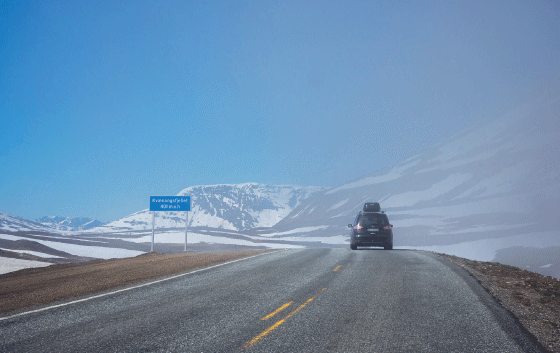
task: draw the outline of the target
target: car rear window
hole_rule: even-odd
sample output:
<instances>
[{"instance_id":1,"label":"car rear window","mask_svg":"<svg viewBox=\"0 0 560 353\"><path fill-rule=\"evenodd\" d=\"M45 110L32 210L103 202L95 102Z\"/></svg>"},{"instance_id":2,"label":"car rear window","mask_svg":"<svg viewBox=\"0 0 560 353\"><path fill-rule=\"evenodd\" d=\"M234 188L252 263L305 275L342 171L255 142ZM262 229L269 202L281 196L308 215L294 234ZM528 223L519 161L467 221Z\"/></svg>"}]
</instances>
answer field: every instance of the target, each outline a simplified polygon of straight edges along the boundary
<instances>
[{"instance_id":1,"label":"car rear window","mask_svg":"<svg viewBox=\"0 0 560 353\"><path fill-rule=\"evenodd\" d=\"M359 218L358 224L363 227L373 227L377 226L381 227L387 225L387 223L386 219L382 215L372 214L370 215L361 215L360 220Z\"/></svg>"}]
</instances>

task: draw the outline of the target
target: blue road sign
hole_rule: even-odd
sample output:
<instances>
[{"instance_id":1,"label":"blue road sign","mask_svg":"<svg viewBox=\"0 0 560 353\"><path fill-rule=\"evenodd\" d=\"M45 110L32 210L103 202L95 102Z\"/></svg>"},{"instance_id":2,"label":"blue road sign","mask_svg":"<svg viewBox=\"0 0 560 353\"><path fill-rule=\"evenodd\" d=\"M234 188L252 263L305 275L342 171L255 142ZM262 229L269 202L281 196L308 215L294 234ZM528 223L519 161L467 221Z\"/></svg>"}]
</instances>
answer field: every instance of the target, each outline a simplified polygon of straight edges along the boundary
<instances>
[{"instance_id":1,"label":"blue road sign","mask_svg":"<svg viewBox=\"0 0 560 353\"><path fill-rule=\"evenodd\" d=\"M150 211L191 211L191 196L150 196Z\"/></svg>"}]
</instances>

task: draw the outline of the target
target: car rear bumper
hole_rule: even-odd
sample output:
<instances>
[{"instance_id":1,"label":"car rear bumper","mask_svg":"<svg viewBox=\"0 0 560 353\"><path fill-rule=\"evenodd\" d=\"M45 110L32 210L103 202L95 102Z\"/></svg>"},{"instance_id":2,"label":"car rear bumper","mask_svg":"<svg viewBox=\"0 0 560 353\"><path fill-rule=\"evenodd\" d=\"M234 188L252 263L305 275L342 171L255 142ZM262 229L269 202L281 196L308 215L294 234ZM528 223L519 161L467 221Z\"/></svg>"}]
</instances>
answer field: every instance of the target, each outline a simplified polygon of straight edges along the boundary
<instances>
[{"instance_id":1,"label":"car rear bumper","mask_svg":"<svg viewBox=\"0 0 560 353\"><path fill-rule=\"evenodd\" d=\"M380 235L376 236L371 236L353 237L351 240L351 244L358 246L384 246L392 243L392 237L389 235Z\"/></svg>"}]
</instances>

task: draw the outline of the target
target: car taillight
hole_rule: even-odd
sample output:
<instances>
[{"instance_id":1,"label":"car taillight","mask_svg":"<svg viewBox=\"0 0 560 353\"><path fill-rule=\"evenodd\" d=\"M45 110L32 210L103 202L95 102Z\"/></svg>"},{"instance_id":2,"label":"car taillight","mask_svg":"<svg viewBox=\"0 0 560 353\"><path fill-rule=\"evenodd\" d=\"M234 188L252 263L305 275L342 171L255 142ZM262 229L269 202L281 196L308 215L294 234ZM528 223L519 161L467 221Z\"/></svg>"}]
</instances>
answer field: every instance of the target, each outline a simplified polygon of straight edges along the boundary
<instances>
[{"instance_id":1,"label":"car taillight","mask_svg":"<svg viewBox=\"0 0 560 353\"><path fill-rule=\"evenodd\" d=\"M361 230L365 228L359 225L357 225L355 226L354 227L355 230Z\"/></svg>"},{"instance_id":2,"label":"car taillight","mask_svg":"<svg viewBox=\"0 0 560 353\"><path fill-rule=\"evenodd\" d=\"M383 229L383 230L388 231L386 230L391 230L392 229L390 225L386 225L388 226L384 226Z\"/></svg>"}]
</instances>

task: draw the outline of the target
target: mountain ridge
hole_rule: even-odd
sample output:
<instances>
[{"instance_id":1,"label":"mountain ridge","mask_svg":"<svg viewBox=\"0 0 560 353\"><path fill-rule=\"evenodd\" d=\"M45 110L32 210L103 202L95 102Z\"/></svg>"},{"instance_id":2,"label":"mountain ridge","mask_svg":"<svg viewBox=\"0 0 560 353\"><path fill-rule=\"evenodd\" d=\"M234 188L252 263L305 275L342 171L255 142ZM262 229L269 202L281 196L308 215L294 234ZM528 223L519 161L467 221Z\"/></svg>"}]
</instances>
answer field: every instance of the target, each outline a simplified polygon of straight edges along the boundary
<instances>
[{"instance_id":1,"label":"mountain ridge","mask_svg":"<svg viewBox=\"0 0 560 353\"><path fill-rule=\"evenodd\" d=\"M269 185L257 183L244 183L240 184L222 184L190 186L180 191L176 196L190 195L192 204L191 212L189 212L189 227L199 226L235 230L240 230L272 226L285 216L304 199L316 192L326 189L326 187L282 185ZM151 222L152 216L147 208L102 226L87 230L92 232L99 231L121 231L151 229ZM185 212L156 212L156 221L159 227L177 228L185 226Z\"/></svg>"},{"instance_id":2,"label":"mountain ridge","mask_svg":"<svg viewBox=\"0 0 560 353\"><path fill-rule=\"evenodd\" d=\"M74 217L52 216L45 216L35 220L35 221L44 225L48 226L64 231L80 231L89 229L104 225L101 221L86 217Z\"/></svg>"}]
</instances>

